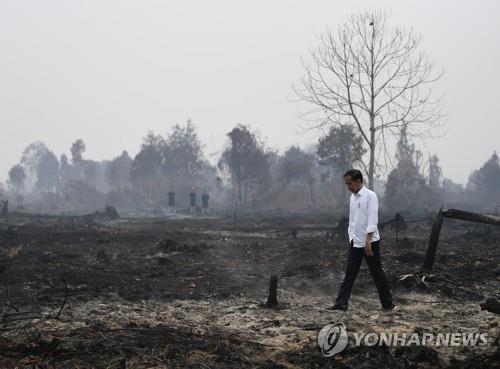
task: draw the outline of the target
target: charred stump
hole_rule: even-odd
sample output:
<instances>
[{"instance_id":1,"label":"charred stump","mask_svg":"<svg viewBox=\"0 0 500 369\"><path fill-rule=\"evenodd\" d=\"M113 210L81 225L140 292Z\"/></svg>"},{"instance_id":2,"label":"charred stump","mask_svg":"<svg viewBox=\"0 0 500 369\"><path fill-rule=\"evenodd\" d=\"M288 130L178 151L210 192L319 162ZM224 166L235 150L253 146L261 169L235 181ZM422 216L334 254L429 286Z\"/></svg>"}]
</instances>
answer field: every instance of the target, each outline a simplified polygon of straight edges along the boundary
<instances>
[{"instance_id":1,"label":"charred stump","mask_svg":"<svg viewBox=\"0 0 500 369\"><path fill-rule=\"evenodd\" d=\"M394 221L395 221L394 228L396 236L396 243L399 244L399 234L403 231L405 231L408 227L408 226L403 216L399 213L396 213Z\"/></svg>"},{"instance_id":2,"label":"charred stump","mask_svg":"<svg viewBox=\"0 0 500 369\"><path fill-rule=\"evenodd\" d=\"M278 276L274 275L270 277L269 292L268 298L266 303L266 307L271 308L278 306L277 292L278 290Z\"/></svg>"}]
</instances>

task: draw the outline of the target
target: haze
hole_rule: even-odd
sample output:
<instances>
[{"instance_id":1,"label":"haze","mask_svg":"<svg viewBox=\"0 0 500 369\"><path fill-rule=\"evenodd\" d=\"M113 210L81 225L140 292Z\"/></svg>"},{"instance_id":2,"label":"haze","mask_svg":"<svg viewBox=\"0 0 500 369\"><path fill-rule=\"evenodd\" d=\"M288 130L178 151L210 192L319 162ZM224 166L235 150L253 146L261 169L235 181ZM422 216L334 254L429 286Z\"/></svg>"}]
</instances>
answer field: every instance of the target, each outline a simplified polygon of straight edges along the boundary
<instances>
[{"instance_id":1,"label":"haze","mask_svg":"<svg viewBox=\"0 0 500 369\"><path fill-rule=\"evenodd\" d=\"M299 57L307 57L309 48L317 46L317 37L328 26L335 28L351 13L375 7L392 10L392 24L412 27L423 36L423 49L447 72L438 85L446 93L445 108L449 113L444 137L428 142L422 150L438 154L446 177L465 184L469 173L487 160L494 150L500 150L500 128L497 116L500 78L497 68L500 64L500 28L498 20L500 5L493 1L348 1L254 1L250 2L212 1L169 2L165 1L2 1L0 7L0 43L2 54L0 61L0 108L1 142L0 181L5 182L10 167L18 162L25 147L33 141L42 140L58 155L69 152L70 144L79 137L87 144L86 158L98 160L114 158L125 149L133 157L138 151L142 138L149 130L164 134L173 125L191 119L197 126L208 157L216 161L226 139L225 134L239 122L258 128L269 144L282 149L292 144L309 145L318 139L312 134L299 134L302 121L298 116L301 106L288 100L293 96L291 85L304 73Z\"/></svg>"}]
</instances>

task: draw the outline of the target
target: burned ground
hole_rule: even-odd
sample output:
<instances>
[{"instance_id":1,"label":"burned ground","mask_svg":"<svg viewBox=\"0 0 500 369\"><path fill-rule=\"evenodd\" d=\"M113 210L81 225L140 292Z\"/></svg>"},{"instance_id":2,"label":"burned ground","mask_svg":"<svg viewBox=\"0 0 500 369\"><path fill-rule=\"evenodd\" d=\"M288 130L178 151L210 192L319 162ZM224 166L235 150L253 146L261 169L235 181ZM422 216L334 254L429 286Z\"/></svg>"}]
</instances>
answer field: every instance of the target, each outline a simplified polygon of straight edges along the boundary
<instances>
[{"instance_id":1,"label":"burned ground","mask_svg":"<svg viewBox=\"0 0 500 369\"><path fill-rule=\"evenodd\" d=\"M4 255L0 261L0 300L2 312L0 324L0 368L21 368L284 368L457 367L470 368L499 366L499 315L480 307L488 298L498 299L500 277L499 256L500 230L492 226L479 226L452 220L445 221L433 274L419 273L426 250L430 226L429 221L415 222L396 239L390 227L382 231L382 258L399 310L390 313L381 311L377 293L365 263L355 283L349 312L340 314L324 310L333 303L343 276L348 244L333 232L336 219L323 216L255 216L240 220L235 228L232 218L126 218L111 220L13 214L0 227L0 253ZM473 347L357 347L352 345L333 358L322 357L316 342L317 334L323 325L342 320L350 332L486 332L489 345ZM270 278L273 274L279 277L278 308L265 308Z\"/></svg>"}]
</instances>

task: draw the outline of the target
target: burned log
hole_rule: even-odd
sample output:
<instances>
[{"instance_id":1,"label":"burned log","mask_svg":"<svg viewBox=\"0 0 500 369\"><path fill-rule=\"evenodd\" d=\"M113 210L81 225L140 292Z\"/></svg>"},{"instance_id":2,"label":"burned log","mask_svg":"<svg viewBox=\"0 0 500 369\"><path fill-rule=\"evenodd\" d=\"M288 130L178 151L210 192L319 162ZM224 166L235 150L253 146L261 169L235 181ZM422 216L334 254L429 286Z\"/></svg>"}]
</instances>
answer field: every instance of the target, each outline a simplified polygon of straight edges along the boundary
<instances>
[{"instance_id":1,"label":"burned log","mask_svg":"<svg viewBox=\"0 0 500 369\"><path fill-rule=\"evenodd\" d=\"M480 303L481 310L486 310L493 313L498 314L500 315L500 301L493 298L488 298L487 301L481 304Z\"/></svg>"},{"instance_id":2,"label":"burned log","mask_svg":"<svg viewBox=\"0 0 500 369\"><path fill-rule=\"evenodd\" d=\"M99 221L117 220L121 217L115 207L111 206L106 206L104 210L105 211L97 211L93 213L85 215L80 219L82 219L84 224L93 224Z\"/></svg>"},{"instance_id":3,"label":"burned log","mask_svg":"<svg viewBox=\"0 0 500 369\"><path fill-rule=\"evenodd\" d=\"M440 209L436 217L432 228L426 255L422 268L424 272L428 272L432 271L434 261L443 220L444 217L468 221L486 224L496 225L500 226L500 217L490 215L473 213L457 209Z\"/></svg>"},{"instance_id":4,"label":"burned log","mask_svg":"<svg viewBox=\"0 0 500 369\"><path fill-rule=\"evenodd\" d=\"M500 217L495 216L486 214L479 214L465 211L457 209L447 209L442 211L443 216L451 218L469 221L500 226Z\"/></svg>"}]
</instances>

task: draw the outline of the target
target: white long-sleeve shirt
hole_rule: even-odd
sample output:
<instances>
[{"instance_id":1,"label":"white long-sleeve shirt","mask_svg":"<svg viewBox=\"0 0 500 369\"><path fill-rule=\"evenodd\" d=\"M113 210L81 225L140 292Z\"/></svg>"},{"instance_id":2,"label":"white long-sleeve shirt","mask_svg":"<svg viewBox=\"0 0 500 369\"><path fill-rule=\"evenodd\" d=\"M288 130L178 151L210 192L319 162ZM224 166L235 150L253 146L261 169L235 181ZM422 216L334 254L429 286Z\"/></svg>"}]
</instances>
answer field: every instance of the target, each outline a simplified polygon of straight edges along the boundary
<instances>
[{"instance_id":1,"label":"white long-sleeve shirt","mask_svg":"<svg viewBox=\"0 0 500 369\"><path fill-rule=\"evenodd\" d=\"M380 236L378 230L378 199L377 194L364 186L356 193L351 194L350 201L349 228L348 226L349 241L353 241L353 247L365 247L366 238L368 233L373 233L372 242L380 240Z\"/></svg>"}]
</instances>

